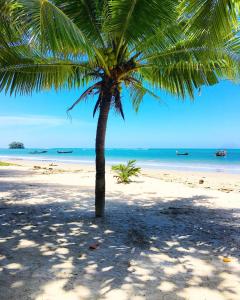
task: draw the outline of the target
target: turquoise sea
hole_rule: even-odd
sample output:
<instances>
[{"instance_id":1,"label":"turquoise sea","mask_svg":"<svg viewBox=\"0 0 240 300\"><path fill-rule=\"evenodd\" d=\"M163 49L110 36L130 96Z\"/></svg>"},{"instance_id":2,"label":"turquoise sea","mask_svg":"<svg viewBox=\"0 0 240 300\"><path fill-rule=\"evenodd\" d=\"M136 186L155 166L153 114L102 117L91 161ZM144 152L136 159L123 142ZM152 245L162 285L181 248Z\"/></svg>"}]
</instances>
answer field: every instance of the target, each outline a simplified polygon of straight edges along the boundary
<instances>
[{"instance_id":1,"label":"turquoise sea","mask_svg":"<svg viewBox=\"0 0 240 300\"><path fill-rule=\"evenodd\" d=\"M156 149L150 148L148 149L106 149L106 158L107 164L113 164L119 162L125 162L130 159L137 159L137 164L142 167L149 168L176 170L201 171L232 173L240 173L240 149L227 149L227 157L216 157L215 152L220 149ZM20 159L39 160L54 161L74 163L94 163L95 157L94 149L86 148L74 148L68 149L64 148L57 148L53 149L26 149L20 150L0 149L0 159ZM72 150L74 153L62 154L58 154L56 150ZM41 154L29 154L36 150L47 150L47 153ZM176 156L176 150L180 152L189 152L188 156Z\"/></svg>"}]
</instances>

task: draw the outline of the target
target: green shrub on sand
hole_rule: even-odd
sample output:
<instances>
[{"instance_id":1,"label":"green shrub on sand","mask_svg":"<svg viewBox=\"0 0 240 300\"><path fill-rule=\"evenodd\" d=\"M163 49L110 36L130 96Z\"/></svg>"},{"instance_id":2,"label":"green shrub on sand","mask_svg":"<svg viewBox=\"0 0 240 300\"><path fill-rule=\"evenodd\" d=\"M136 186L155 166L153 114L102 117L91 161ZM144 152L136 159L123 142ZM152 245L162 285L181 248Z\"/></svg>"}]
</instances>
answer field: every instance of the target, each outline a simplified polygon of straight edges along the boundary
<instances>
[{"instance_id":1,"label":"green shrub on sand","mask_svg":"<svg viewBox=\"0 0 240 300\"><path fill-rule=\"evenodd\" d=\"M113 177L117 178L117 182L119 183L123 183L127 184L131 182L131 177L136 177L140 175L141 169L140 167L136 167L135 162L136 164L136 160L130 160L126 165L122 164L112 166L112 170L117 174Z\"/></svg>"}]
</instances>

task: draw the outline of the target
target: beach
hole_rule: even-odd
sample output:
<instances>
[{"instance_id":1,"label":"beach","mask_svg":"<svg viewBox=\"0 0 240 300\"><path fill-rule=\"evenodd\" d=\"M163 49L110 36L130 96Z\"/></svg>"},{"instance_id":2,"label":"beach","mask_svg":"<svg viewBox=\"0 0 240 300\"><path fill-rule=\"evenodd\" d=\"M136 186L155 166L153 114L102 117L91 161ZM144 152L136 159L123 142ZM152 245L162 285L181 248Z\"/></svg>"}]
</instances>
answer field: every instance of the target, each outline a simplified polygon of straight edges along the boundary
<instances>
[{"instance_id":1,"label":"beach","mask_svg":"<svg viewBox=\"0 0 240 300\"><path fill-rule=\"evenodd\" d=\"M0 167L0 218L1 226L0 249L0 290L1 300L17 299L52 300L109 299L149 299L236 300L240 297L239 229L240 205L240 174L231 174L143 169L142 174L129 184L117 184L109 165L106 174L107 185L106 194L106 215L104 219L94 219L94 194L95 174L94 165L24 160L10 160L18 165Z\"/></svg>"}]
</instances>

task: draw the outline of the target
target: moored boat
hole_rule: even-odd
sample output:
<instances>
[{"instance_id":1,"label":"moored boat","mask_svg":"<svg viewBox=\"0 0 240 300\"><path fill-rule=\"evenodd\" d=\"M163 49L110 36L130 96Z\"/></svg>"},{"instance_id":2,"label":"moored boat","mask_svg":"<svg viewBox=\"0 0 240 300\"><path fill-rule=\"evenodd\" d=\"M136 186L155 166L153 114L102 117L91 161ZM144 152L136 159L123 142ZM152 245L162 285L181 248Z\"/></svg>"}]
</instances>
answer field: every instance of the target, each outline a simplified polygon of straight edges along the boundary
<instances>
[{"instance_id":1,"label":"moored boat","mask_svg":"<svg viewBox=\"0 0 240 300\"><path fill-rule=\"evenodd\" d=\"M29 152L29 154L41 154L49 152L47 150L39 151L36 150L36 151Z\"/></svg>"},{"instance_id":2,"label":"moored boat","mask_svg":"<svg viewBox=\"0 0 240 300\"><path fill-rule=\"evenodd\" d=\"M225 150L220 150L216 152L215 155L219 157L225 157L227 155L227 151Z\"/></svg>"},{"instance_id":3,"label":"moored boat","mask_svg":"<svg viewBox=\"0 0 240 300\"><path fill-rule=\"evenodd\" d=\"M190 154L187 152L179 153L181 152L176 151L176 155L181 156L186 156Z\"/></svg>"},{"instance_id":4,"label":"moored boat","mask_svg":"<svg viewBox=\"0 0 240 300\"><path fill-rule=\"evenodd\" d=\"M66 154L74 152L72 150L68 151L66 151L58 150L57 153L60 154Z\"/></svg>"}]
</instances>

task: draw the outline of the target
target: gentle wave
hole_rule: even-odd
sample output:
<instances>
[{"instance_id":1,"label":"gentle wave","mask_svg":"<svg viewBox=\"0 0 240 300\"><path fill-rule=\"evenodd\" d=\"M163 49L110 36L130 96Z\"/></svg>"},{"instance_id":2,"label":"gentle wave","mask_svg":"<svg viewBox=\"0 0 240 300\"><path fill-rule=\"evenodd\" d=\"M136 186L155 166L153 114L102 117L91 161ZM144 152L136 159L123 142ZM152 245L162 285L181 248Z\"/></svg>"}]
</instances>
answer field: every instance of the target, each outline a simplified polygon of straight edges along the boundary
<instances>
[{"instance_id":1,"label":"gentle wave","mask_svg":"<svg viewBox=\"0 0 240 300\"><path fill-rule=\"evenodd\" d=\"M225 164L215 163L197 162L191 161L179 162L168 160L170 161L162 161L151 159L143 160L145 159L137 159L137 165L144 168L164 170L194 171L205 172L220 172L225 173L240 174L240 164L235 164L231 163ZM11 160L11 159L18 160L26 160L40 162L40 161L49 162L53 162L79 164L95 164L95 158L94 156L82 158L83 157L72 157L74 156L58 157L55 153L55 155L41 155L36 156L32 155L4 155L0 154L0 159ZM119 158L112 157L108 157L106 161L107 165L122 163L126 163L126 158L119 157Z\"/></svg>"}]
</instances>

